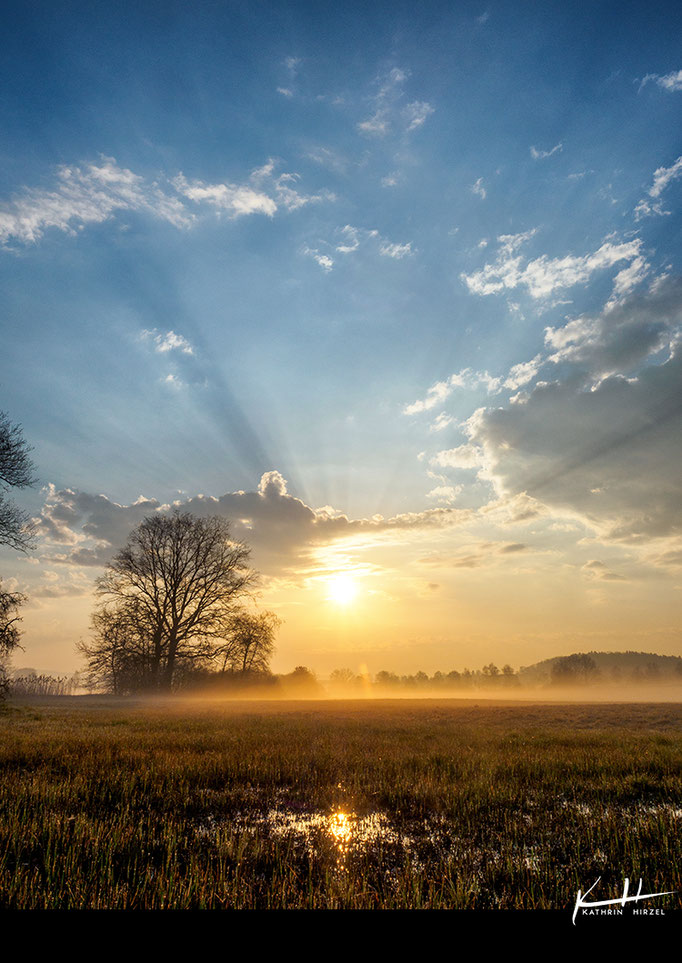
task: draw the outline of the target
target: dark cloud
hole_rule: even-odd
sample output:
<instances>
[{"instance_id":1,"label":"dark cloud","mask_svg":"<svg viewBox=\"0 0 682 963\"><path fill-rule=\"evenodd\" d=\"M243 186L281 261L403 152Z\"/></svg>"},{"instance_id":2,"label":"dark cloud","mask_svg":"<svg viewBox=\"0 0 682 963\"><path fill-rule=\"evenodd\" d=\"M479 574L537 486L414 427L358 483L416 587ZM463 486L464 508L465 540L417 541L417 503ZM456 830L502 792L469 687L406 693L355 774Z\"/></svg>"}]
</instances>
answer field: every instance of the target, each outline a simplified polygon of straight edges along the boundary
<instances>
[{"instance_id":1,"label":"dark cloud","mask_svg":"<svg viewBox=\"0 0 682 963\"><path fill-rule=\"evenodd\" d=\"M440 508L386 518L379 515L364 519L351 519L329 507L314 509L288 493L286 482L278 471L263 474L257 491L240 491L227 493L219 497L200 495L164 507L156 499L140 499L132 505L119 505L103 495L94 495L69 489L58 491L51 489L38 522L38 530L46 540L73 546L68 553L58 552L50 556L53 561L83 566L103 566L126 541L132 529L151 513L177 507L201 517L218 515L229 519L234 537L246 541L253 550L254 562L270 574L287 567L312 548L344 537L366 533L387 533L449 526L471 519L472 511Z\"/></svg>"},{"instance_id":2,"label":"dark cloud","mask_svg":"<svg viewBox=\"0 0 682 963\"><path fill-rule=\"evenodd\" d=\"M583 316L557 328L547 328L545 333L546 345L551 353L547 359L557 364L568 363L591 378L597 378L616 373L627 374L652 355L668 347L682 323L682 283L677 279L665 281L645 295L631 296L626 300L609 304L599 315Z\"/></svg>"},{"instance_id":3,"label":"dark cloud","mask_svg":"<svg viewBox=\"0 0 682 963\"><path fill-rule=\"evenodd\" d=\"M682 440L682 355L675 355L662 365L645 368L636 380L615 376L606 379L591 391L574 379L535 386L523 403L480 413L473 427L473 440L484 448L490 475L501 493L510 496L523 492L552 507L581 515L603 533L615 538L661 537L682 531L682 488L680 484L680 444Z\"/></svg>"},{"instance_id":4,"label":"dark cloud","mask_svg":"<svg viewBox=\"0 0 682 963\"><path fill-rule=\"evenodd\" d=\"M682 356L680 334L682 315L682 283L665 279L647 295L608 305L599 316L579 319L547 332L547 345L555 351L550 358L562 375L552 382L539 381L513 403L494 409L480 409L469 421L470 443L483 449L486 474L502 497L514 498L524 494L554 510L578 516L603 536L634 541L667 536L682 531L682 487L680 483L680 443L682 439Z\"/></svg>"}]
</instances>

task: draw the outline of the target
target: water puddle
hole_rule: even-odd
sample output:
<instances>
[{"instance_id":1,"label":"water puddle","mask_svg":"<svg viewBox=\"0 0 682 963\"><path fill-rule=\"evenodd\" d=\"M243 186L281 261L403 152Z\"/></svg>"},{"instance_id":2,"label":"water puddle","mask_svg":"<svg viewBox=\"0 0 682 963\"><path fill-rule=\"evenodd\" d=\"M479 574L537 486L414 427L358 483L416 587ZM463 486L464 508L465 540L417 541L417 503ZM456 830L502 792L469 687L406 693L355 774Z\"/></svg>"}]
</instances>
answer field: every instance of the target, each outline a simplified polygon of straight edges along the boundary
<instances>
[{"instance_id":1,"label":"water puddle","mask_svg":"<svg viewBox=\"0 0 682 963\"><path fill-rule=\"evenodd\" d=\"M301 846L311 855L323 848L332 848L336 855L338 864L342 864L349 855L368 850L379 850L388 848L410 850L414 845L414 839L406 834L398 832L384 813L376 812L362 816L338 809L328 813L295 813L288 809L273 808L266 813L264 819L271 836L278 838L288 838Z\"/></svg>"}]
</instances>

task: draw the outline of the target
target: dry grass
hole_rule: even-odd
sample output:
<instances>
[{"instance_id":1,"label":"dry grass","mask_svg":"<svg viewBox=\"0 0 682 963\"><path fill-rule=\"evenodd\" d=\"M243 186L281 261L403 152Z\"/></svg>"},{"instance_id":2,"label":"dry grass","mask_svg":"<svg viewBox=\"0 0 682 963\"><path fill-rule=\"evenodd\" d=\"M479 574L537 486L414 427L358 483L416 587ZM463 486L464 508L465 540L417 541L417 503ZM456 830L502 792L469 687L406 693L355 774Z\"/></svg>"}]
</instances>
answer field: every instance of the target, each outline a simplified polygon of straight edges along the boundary
<instances>
[{"instance_id":1,"label":"dry grass","mask_svg":"<svg viewBox=\"0 0 682 963\"><path fill-rule=\"evenodd\" d=\"M570 909L577 893L601 875L601 898L622 894L623 878L643 879L645 891L682 890L682 706L675 704L530 705L448 700L251 703L156 703L74 698L11 706L0 718L0 905L4 908L476 908ZM658 906L681 907L679 895L656 902Z\"/></svg>"}]
</instances>

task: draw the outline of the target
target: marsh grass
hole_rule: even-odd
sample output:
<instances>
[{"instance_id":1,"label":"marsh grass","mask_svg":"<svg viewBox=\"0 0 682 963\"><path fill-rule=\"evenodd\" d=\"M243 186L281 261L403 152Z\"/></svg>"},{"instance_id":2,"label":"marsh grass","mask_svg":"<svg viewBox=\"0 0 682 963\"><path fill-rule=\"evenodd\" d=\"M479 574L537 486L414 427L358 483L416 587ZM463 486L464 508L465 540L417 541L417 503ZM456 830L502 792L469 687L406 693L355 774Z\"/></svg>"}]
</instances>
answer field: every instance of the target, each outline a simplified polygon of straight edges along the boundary
<instances>
[{"instance_id":1,"label":"marsh grass","mask_svg":"<svg viewBox=\"0 0 682 963\"><path fill-rule=\"evenodd\" d=\"M74 698L13 705L0 716L0 907L13 909L356 908L557 909L572 907L577 892L601 877L601 899L622 894L624 876L651 892L682 889L682 707L675 705L476 705L462 701L176 704L141 705ZM677 895L656 902L669 909L682 907Z\"/></svg>"}]
</instances>

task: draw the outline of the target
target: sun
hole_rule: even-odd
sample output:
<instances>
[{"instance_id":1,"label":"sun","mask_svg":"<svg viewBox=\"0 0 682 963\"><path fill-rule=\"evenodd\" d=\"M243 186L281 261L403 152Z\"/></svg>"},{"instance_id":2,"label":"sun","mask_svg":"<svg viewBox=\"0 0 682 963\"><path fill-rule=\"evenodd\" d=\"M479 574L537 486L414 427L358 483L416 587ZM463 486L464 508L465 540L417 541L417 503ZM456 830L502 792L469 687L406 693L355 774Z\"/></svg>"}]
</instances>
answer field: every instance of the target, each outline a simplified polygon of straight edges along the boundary
<instances>
[{"instance_id":1,"label":"sun","mask_svg":"<svg viewBox=\"0 0 682 963\"><path fill-rule=\"evenodd\" d=\"M357 597L358 589L355 579L347 575L337 575L332 577L328 581L328 599L339 605L345 606L351 603Z\"/></svg>"}]
</instances>

